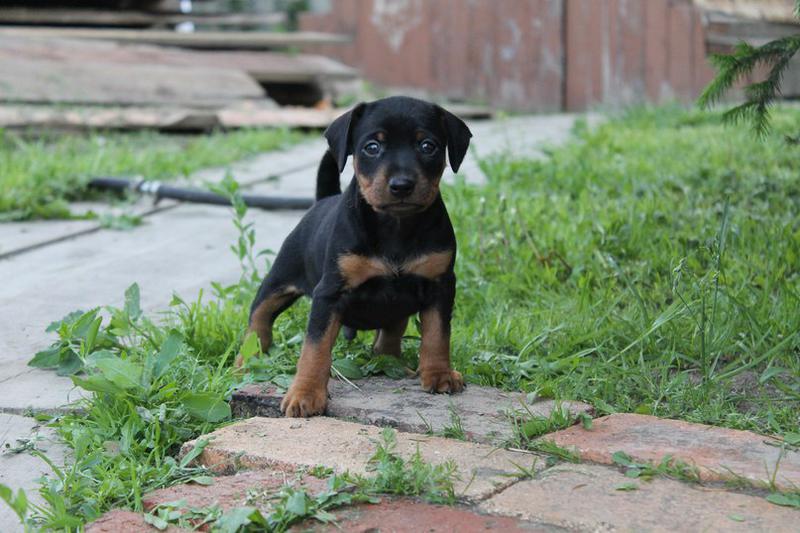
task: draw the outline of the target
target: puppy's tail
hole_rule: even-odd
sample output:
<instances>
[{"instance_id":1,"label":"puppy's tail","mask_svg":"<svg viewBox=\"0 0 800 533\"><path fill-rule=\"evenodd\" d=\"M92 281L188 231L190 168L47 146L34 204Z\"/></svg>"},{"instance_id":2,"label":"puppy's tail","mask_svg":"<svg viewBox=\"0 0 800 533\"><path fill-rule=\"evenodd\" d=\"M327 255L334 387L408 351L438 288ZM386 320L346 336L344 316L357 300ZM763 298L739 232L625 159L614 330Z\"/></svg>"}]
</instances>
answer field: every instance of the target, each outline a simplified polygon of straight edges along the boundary
<instances>
[{"instance_id":1,"label":"puppy's tail","mask_svg":"<svg viewBox=\"0 0 800 533\"><path fill-rule=\"evenodd\" d=\"M317 201L323 198L341 193L340 178L340 174L338 165L332 153L329 149L325 153L318 168L317 178L316 193L315 197Z\"/></svg>"}]
</instances>

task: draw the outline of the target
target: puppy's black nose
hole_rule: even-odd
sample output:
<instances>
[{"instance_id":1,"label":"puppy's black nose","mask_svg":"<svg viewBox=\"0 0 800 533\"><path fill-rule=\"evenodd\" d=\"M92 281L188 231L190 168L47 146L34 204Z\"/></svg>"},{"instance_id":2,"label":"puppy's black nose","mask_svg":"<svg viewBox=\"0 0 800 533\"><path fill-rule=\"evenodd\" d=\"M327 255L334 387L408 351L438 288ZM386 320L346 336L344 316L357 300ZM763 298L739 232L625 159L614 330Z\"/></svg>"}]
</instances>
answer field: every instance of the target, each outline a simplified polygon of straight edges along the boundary
<instances>
[{"instance_id":1,"label":"puppy's black nose","mask_svg":"<svg viewBox=\"0 0 800 533\"><path fill-rule=\"evenodd\" d=\"M415 186L415 182L409 178L400 176L401 177L394 177L389 180L389 188L392 194L393 195L398 198L405 198L411 194Z\"/></svg>"}]
</instances>

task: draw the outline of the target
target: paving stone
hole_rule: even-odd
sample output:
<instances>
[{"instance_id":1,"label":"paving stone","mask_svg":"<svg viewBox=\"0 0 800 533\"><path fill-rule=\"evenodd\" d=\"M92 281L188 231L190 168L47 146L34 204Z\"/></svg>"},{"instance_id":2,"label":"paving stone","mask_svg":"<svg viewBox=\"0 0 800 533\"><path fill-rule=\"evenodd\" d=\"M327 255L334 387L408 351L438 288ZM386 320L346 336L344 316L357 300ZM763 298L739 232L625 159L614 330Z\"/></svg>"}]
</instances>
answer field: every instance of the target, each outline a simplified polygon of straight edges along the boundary
<instances>
[{"instance_id":1,"label":"paving stone","mask_svg":"<svg viewBox=\"0 0 800 533\"><path fill-rule=\"evenodd\" d=\"M184 512L191 508L200 508L218 506L224 511L243 506L253 506L259 508L263 513L268 513L274 502L271 498L284 486L302 487L311 494L317 494L327 489L327 480L319 479L309 475L289 475L282 471L258 470L250 470L236 473L232 475L215 477L210 485L188 483L157 490L147 494L141 499L145 512L151 512L156 506L181 501L186 505L177 508ZM109 512L87 527L87 531L103 532L130 531L157 531L144 522L140 514L118 509ZM186 531L172 525L168 531ZM209 528L199 527L204 531Z\"/></svg>"},{"instance_id":2,"label":"paving stone","mask_svg":"<svg viewBox=\"0 0 800 533\"><path fill-rule=\"evenodd\" d=\"M380 428L324 417L304 419L254 417L219 429L209 435L211 441L198 459L200 463L218 472L229 472L244 468L266 468L291 472L300 467L325 466L339 472L367 473L368 461L374 454L380 441ZM512 483L519 470L517 466L544 468L544 459L534 454L508 451L485 445L398 431L396 453L407 458L419 450L423 460L437 465L452 459L461 478L456 484L456 493L468 500L479 500ZM182 452L186 453L194 447L194 440L183 445Z\"/></svg>"},{"instance_id":3,"label":"paving stone","mask_svg":"<svg viewBox=\"0 0 800 533\"><path fill-rule=\"evenodd\" d=\"M158 505L181 500L186 502L186 507L204 507L216 505L226 510L247 505L252 505L265 511L270 507L268 498L285 486L302 487L311 494L319 493L327 489L327 480L307 475L290 475L283 471L259 470L247 470L230 475L215 477L212 485L183 484L154 491L144 496L142 502L145 510L149 511ZM254 497L249 500L248 499L249 492Z\"/></svg>"},{"instance_id":4,"label":"paving stone","mask_svg":"<svg viewBox=\"0 0 800 533\"><path fill-rule=\"evenodd\" d=\"M454 414L459 418L469 440L497 444L501 444L513 437L511 413L516 412L525 417L536 416L548 417L557 406L575 413L592 413L592 406L578 402L562 402L558 404L551 400L528 401L524 393L507 393L494 388L469 385L463 393L452 395L430 394L422 390L417 379L404 379L398 380L382 377L371 377L352 382L359 388L333 378L329 383L329 402L326 415L373 425L394 427L402 431L424 433L430 428L437 434L441 434L446 427L452 425ZM253 416L282 417L279 407L284 392L271 384L251 384L234 393L231 403L235 416L244 418Z\"/></svg>"},{"instance_id":5,"label":"paving stone","mask_svg":"<svg viewBox=\"0 0 800 533\"><path fill-rule=\"evenodd\" d=\"M0 483L10 487L15 493L19 489L24 489L29 501L38 504L44 503L37 491L38 485L37 480L43 476L55 476L50 467L41 459L27 453L11 453L10 450L19 445L18 439L33 441L37 449L43 452L57 465L63 465L68 449L59 442L56 432L51 428L40 426L39 422L31 418L10 414L0 414ZM9 533L23 530L16 515L4 502L0 501L0 532Z\"/></svg>"},{"instance_id":6,"label":"paving stone","mask_svg":"<svg viewBox=\"0 0 800 533\"><path fill-rule=\"evenodd\" d=\"M697 467L701 478L705 480L724 480L738 477L759 485L767 484L777 468L776 485L783 489L797 489L800 485L800 452L789 450L781 450L776 439L748 432L635 414L614 414L594 420L592 430L586 430L578 425L543 437L563 447L576 449L584 460L612 465L612 454L617 451L623 451L639 461L659 462L667 455Z\"/></svg>"},{"instance_id":7,"label":"paving stone","mask_svg":"<svg viewBox=\"0 0 800 533\"><path fill-rule=\"evenodd\" d=\"M483 511L519 517L536 522L549 524L573 531L626 531L649 532L702 531L782 532L797 531L797 523L800 513L791 509L774 505L759 497L693 486L667 479L655 479L648 482L629 478L615 469L597 465L557 465L543 472L535 480L521 481L482 503L480 507ZM636 490L619 490L627 486Z\"/></svg>"},{"instance_id":8,"label":"paving stone","mask_svg":"<svg viewBox=\"0 0 800 533\"><path fill-rule=\"evenodd\" d=\"M173 292L191 300L212 281L228 284L238 281L240 266L228 247L236 237L229 210L202 206L184 206L149 217L144 225L131 232L98 232L86 237L49 246L0 262L0 279L13 279L13 283L0 286L0 320L6 327L0 339L0 410L22 411L28 408L44 410L58 409L81 395L69 378L56 376L54 372L30 368L26 364L36 352L45 348L56 336L44 332L48 324L75 310L124 303L124 290L135 281L140 285L143 309L150 311L166 309ZM247 219L255 224L257 249L269 248L275 250L301 217L301 212L278 211L267 214L251 211Z\"/></svg>"},{"instance_id":9,"label":"paving stone","mask_svg":"<svg viewBox=\"0 0 800 533\"><path fill-rule=\"evenodd\" d=\"M153 532L162 531L168 533L175 533L188 531L192 531L171 525L164 530L160 530L151 526L145 522L142 514L126 510L116 509L105 514L93 522L86 524L85 533L130 533Z\"/></svg>"},{"instance_id":10,"label":"paving stone","mask_svg":"<svg viewBox=\"0 0 800 533\"><path fill-rule=\"evenodd\" d=\"M487 531L520 532L554 531L551 527L538 525L506 517L481 514L467 508L433 505L407 499L384 499L381 503L372 505L366 504L347 508L333 512L337 522L330 524L322 524L317 521L309 520L295 526L289 531L299 531L336 532L340 531L372 533L379 532L383 533L412 531L474 533Z\"/></svg>"}]
</instances>

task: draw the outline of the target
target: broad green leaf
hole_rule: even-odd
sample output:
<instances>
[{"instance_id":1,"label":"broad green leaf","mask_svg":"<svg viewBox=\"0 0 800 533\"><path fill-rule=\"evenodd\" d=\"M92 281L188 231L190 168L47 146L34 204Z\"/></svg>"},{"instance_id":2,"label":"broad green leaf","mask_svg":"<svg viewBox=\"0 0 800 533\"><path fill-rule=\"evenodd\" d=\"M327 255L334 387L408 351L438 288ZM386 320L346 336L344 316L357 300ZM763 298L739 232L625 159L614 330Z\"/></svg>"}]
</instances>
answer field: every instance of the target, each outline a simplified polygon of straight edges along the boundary
<instances>
[{"instance_id":1,"label":"broad green leaf","mask_svg":"<svg viewBox=\"0 0 800 533\"><path fill-rule=\"evenodd\" d=\"M113 394L119 394L123 392L123 390L115 385L104 377L100 375L92 375L85 378L80 378L76 376L71 376L72 381L77 386L82 388L87 391L98 392Z\"/></svg>"},{"instance_id":2,"label":"broad green leaf","mask_svg":"<svg viewBox=\"0 0 800 533\"><path fill-rule=\"evenodd\" d=\"M174 359L178 356L183 340L183 336L176 330L171 330L166 338L163 342L160 350L155 359L153 369L153 375L155 379L160 378L166 371Z\"/></svg>"},{"instance_id":3,"label":"broad green leaf","mask_svg":"<svg viewBox=\"0 0 800 533\"><path fill-rule=\"evenodd\" d=\"M409 370L405 365L402 360L397 357L385 355L380 355L375 357L370 361L374 366L374 368L382 372L389 377L395 379L401 379L408 376Z\"/></svg>"},{"instance_id":4,"label":"broad green leaf","mask_svg":"<svg viewBox=\"0 0 800 533\"><path fill-rule=\"evenodd\" d=\"M87 355L84 361L86 367L91 368L97 368L97 363L102 360L111 359L115 360L120 358L113 352L108 350L97 350Z\"/></svg>"},{"instance_id":5,"label":"broad green leaf","mask_svg":"<svg viewBox=\"0 0 800 533\"><path fill-rule=\"evenodd\" d=\"M638 478L642 475L642 471L638 468L631 468L626 471L624 475L629 478Z\"/></svg>"},{"instance_id":6,"label":"broad green leaf","mask_svg":"<svg viewBox=\"0 0 800 533\"><path fill-rule=\"evenodd\" d=\"M623 466L629 467L636 466L632 459L629 455L622 451L617 451L612 454L612 461L616 464Z\"/></svg>"},{"instance_id":7,"label":"broad green leaf","mask_svg":"<svg viewBox=\"0 0 800 533\"><path fill-rule=\"evenodd\" d=\"M39 368L51 368L56 367L59 363L61 350L61 346L55 346L39 352L28 362L28 366Z\"/></svg>"},{"instance_id":8,"label":"broad green leaf","mask_svg":"<svg viewBox=\"0 0 800 533\"><path fill-rule=\"evenodd\" d=\"M771 503L782 506L793 507L800 509L800 494L782 493L774 493L767 496L766 499Z\"/></svg>"},{"instance_id":9,"label":"broad green leaf","mask_svg":"<svg viewBox=\"0 0 800 533\"><path fill-rule=\"evenodd\" d=\"M638 490L639 486L635 483L630 482L632 483L624 483L616 486L614 490L623 491L631 491Z\"/></svg>"},{"instance_id":10,"label":"broad green leaf","mask_svg":"<svg viewBox=\"0 0 800 533\"><path fill-rule=\"evenodd\" d=\"M145 522L160 530L166 530L169 525L167 521L160 517L154 514L148 513L144 513L143 518Z\"/></svg>"},{"instance_id":11,"label":"broad green leaf","mask_svg":"<svg viewBox=\"0 0 800 533\"><path fill-rule=\"evenodd\" d=\"M352 360L348 359L340 359L333 362L333 367L343 376L348 379L359 379L363 378L363 374L358 364Z\"/></svg>"},{"instance_id":12,"label":"broad green leaf","mask_svg":"<svg viewBox=\"0 0 800 533\"><path fill-rule=\"evenodd\" d=\"M296 491L286 500L286 510L291 513L298 516L305 516L308 512L307 497L304 491Z\"/></svg>"},{"instance_id":13,"label":"broad green leaf","mask_svg":"<svg viewBox=\"0 0 800 533\"><path fill-rule=\"evenodd\" d=\"M259 512L253 507L239 507L226 512L218 519L214 525L214 530L223 533L237 533L245 526L249 525L253 520L254 515Z\"/></svg>"},{"instance_id":14,"label":"broad green leaf","mask_svg":"<svg viewBox=\"0 0 800 533\"><path fill-rule=\"evenodd\" d=\"M71 335L73 338L86 340L97 318L98 309L96 308L81 315L74 323L70 325Z\"/></svg>"},{"instance_id":15,"label":"broad green leaf","mask_svg":"<svg viewBox=\"0 0 800 533\"><path fill-rule=\"evenodd\" d=\"M791 446L800 446L800 433L790 432L783 435L783 439L785 443Z\"/></svg>"},{"instance_id":16,"label":"broad green leaf","mask_svg":"<svg viewBox=\"0 0 800 533\"><path fill-rule=\"evenodd\" d=\"M47 327L45 331L49 333L58 331L61 326L65 324L72 324L80 317L85 313L81 310L77 310L71 312L65 316L60 320L50 323Z\"/></svg>"},{"instance_id":17,"label":"broad green leaf","mask_svg":"<svg viewBox=\"0 0 800 533\"><path fill-rule=\"evenodd\" d=\"M125 292L125 303L124 308L132 322L140 317L142 313L140 305L140 291L137 283L133 283Z\"/></svg>"},{"instance_id":18,"label":"broad green leaf","mask_svg":"<svg viewBox=\"0 0 800 533\"><path fill-rule=\"evenodd\" d=\"M231 410L229 404L225 402L221 395L208 392L202 393L189 393L184 396L182 400L183 405L191 416L207 422L218 422L231 417Z\"/></svg>"},{"instance_id":19,"label":"broad green leaf","mask_svg":"<svg viewBox=\"0 0 800 533\"><path fill-rule=\"evenodd\" d=\"M61 356L59 364L56 370L56 374L60 376L68 376L79 372L83 367L83 362L79 356L71 349L64 348L61 352Z\"/></svg>"},{"instance_id":20,"label":"broad green leaf","mask_svg":"<svg viewBox=\"0 0 800 533\"><path fill-rule=\"evenodd\" d=\"M122 389L133 389L139 387L142 373L142 367L129 361L117 358L112 359L104 359L96 361L96 366L103 375L107 379Z\"/></svg>"},{"instance_id":21,"label":"broad green leaf","mask_svg":"<svg viewBox=\"0 0 800 533\"><path fill-rule=\"evenodd\" d=\"M86 339L84 344L82 348L82 354L87 354L91 352L94 347L97 337L100 326L102 322L102 318L97 316L90 324L87 330Z\"/></svg>"}]
</instances>

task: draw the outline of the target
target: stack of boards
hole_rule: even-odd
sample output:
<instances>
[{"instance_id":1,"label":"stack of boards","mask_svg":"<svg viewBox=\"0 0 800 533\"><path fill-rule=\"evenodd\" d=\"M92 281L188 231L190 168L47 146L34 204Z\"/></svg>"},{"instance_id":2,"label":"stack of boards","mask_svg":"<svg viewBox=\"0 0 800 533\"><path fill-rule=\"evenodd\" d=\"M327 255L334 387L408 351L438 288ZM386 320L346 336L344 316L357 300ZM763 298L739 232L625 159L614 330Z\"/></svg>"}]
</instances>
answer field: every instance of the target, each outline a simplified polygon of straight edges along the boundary
<instances>
[{"instance_id":1,"label":"stack of boards","mask_svg":"<svg viewBox=\"0 0 800 533\"><path fill-rule=\"evenodd\" d=\"M321 104L330 101L330 90L334 83L357 79L357 71L341 63L319 55L292 52L312 45L348 43L349 36L307 32L275 32L261 29L280 21L281 14L252 15L184 14L116 10L4 8L0 10L0 128L115 129L130 130L146 128L168 131L201 131L216 128L264 127L268 126L325 127L340 111ZM213 24L214 30L204 29L189 33L173 31L172 26L187 21L200 25Z\"/></svg>"}]
</instances>

